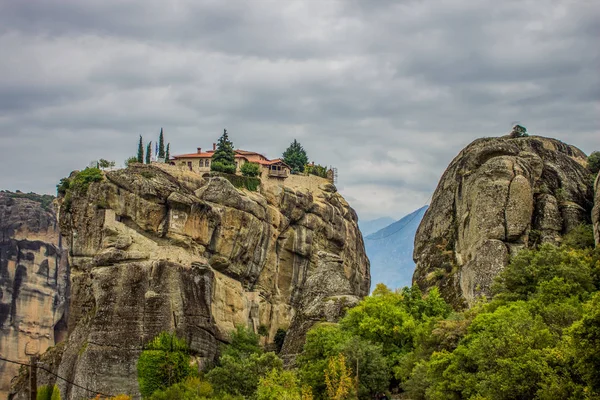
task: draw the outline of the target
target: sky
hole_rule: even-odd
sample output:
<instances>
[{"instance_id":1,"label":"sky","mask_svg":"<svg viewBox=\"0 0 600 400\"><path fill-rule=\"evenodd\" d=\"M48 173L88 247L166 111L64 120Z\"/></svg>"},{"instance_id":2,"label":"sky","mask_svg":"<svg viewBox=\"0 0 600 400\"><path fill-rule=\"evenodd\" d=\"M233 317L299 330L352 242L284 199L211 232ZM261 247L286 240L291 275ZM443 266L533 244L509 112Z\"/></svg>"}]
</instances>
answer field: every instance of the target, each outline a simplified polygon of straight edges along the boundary
<instances>
[{"instance_id":1,"label":"sky","mask_svg":"<svg viewBox=\"0 0 600 400\"><path fill-rule=\"evenodd\" d=\"M600 9L596 0L418 0L268 0L157 1L153 0L0 0L0 188L53 194L59 179L101 157L121 164L136 152L139 135L155 142L162 126L173 155L194 152L197 147L210 148L226 127L235 146L277 158L295 138L302 143L311 161L338 168L338 188L363 220L386 216L399 218L426 204L448 164L462 148L478 137L506 135L517 121L533 134L556 137L589 153L600 148Z\"/></svg>"}]
</instances>

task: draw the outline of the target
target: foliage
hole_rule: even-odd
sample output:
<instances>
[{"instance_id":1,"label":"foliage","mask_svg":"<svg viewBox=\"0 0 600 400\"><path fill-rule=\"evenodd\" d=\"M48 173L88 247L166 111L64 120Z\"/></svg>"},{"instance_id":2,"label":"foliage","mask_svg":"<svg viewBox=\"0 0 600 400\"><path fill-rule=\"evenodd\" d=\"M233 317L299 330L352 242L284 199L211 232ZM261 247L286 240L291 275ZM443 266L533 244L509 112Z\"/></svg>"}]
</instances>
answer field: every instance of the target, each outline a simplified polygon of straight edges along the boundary
<instances>
[{"instance_id":1,"label":"foliage","mask_svg":"<svg viewBox=\"0 0 600 400\"><path fill-rule=\"evenodd\" d=\"M166 147L165 156L165 163L168 163L170 160L170 143L168 143Z\"/></svg>"},{"instance_id":2,"label":"foliage","mask_svg":"<svg viewBox=\"0 0 600 400\"><path fill-rule=\"evenodd\" d=\"M102 169L110 168L115 166L115 162L104 159L100 159L98 162L98 166L101 170Z\"/></svg>"},{"instance_id":3,"label":"foliage","mask_svg":"<svg viewBox=\"0 0 600 400\"><path fill-rule=\"evenodd\" d=\"M292 173L300 173L304 172L304 168L308 161L308 158L306 152L300 143L295 139L286 150L283 154L283 161L291 167Z\"/></svg>"},{"instance_id":4,"label":"foliage","mask_svg":"<svg viewBox=\"0 0 600 400\"><path fill-rule=\"evenodd\" d=\"M251 177L255 177L259 175L260 173L260 167L258 163L248 162L247 162L243 164L241 168L241 172L243 176Z\"/></svg>"},{"instance_id":5,"label":"foliage","mask_svg":"<svg viewBox=\"0 0 600 400\"><path fill-rule=\"evenodd\" d=\"M152 142L150 142L152 141L148 142L146 149L145 160L146 165L151 163L152 153L152 146L151 148Z\"/></svg>"},{"instance_id":6,"label":"foliage","mask_svg":"<svg viewBox=\"0 0 600 400\"><path fill-rule=\"evenodd\" d=\"M246 189L250 191L257 191L260 185L261 181L259 178L253 177L242 176L230 174L223 173L218 175L226 179L235 187L241 189Z\"/></svg>"},{"instance_id":7,"label":"foliage","mask_svg":"<svg viewBox=\"0 0 600 400\"><path fill-rule=\"evenodd\" d=\"M231 343L222 349L222 354L219 360L219 365L210 371L206 376L217 392L240 396L249 397L256 392L260 379L274 369L282 370L282 361L272 352L264 353L259 344L259 336L243 326L237 326L235 331L230 334Z\"/></svg>"},{"instance_id":8,"label":"foliage","mask_svg":"<svg viewBox=\"0 0 600 400\"><path fill-rule=\"evenodd\" d=\"M274 342L276 346L277 350L277 352L280 352L284 344L286 335L286 330L281 328L278 328L274 337Z\"/></svg>"},{"instance_id":9,"label":"foliage","mask_svg":"<svg viewBox=\"0 0 600 400\"><path fill-rule=\"evenodd\" d=\"M160 131L159 138L159 143L158 158L164 158L165 156L165 149L163 131L163 130L162 126Z\"/></svg>"},{"instance_id":10,"label":"foliage","mask_svg":"<svg viewBox=\"0 0 600 400\"><path fill-rule=\"evenodd\" d=\"M31 200L40 204L42 209L49 211L55 198L54 196L50 195L40 195L32 192L28 193L24 193L17 190L15 193L7 191L0 191L6 195L11 198L22 198L26 199ZM63 178L57 187L58 188L61 184L65 178Z\"/></svg>"},{"instance_id":11,"label":"foliage","mask_svg":"<svg viewBox=\"0 0 600 400\"><path fill-rule=\"evenodd\" d=\"M355 398L355 388L353 380L350 376L350 372L346 364L346 360L343 354L338 354L340 355L330 357L328 360L328 366L325 372L325 382L327 389L328 398L332 400L342 400Z\"/></svg>"},{"instance_id":12,"label":"foliage","mask_svg":"<svg viewBox=\"0 0 600 400\"><path fill-rule=\"evenodd\" d=\"M522 137L526 137L530 135L527 133L527 129L523 126L519 125L515 125L513 128L513 129L510 136L514 138Z\"/></svg>"},{"instance_id":13,"label":"foliage","mask_svg":"<svg viewBox=\"0 0 600 400\"><path fill-rule=\"evenodd\" d=\"M125 161L125 166L128 167L132 164L135 163L139 162L138 161L137 157L133 156L128 158Z\"/></svg>"},{"instance_id":14,"label":"foliage","mask_svg":"<svg viewBox=\"0 0 600 400\"><path fill-rule=\"evenodd\" d=\"M590 301L584 304L584 310L582 318L578 321L574 323L568 332L570 344L573 350L574 368L579 373L590 388L594 391L600 393L600 292L596 292Z\"/></svg>"},{"instance_id":15,"label":"foliage","mask_svg":"<svg viewBox=\"0 0 600 400\"><path fill-rule=\"evenodd\" d=\"M195 400L213 398L214 391L210 383L204 381L197 377L187 377L184 381L177 383L162 390L155 391L149 398L149 400Z\"/></svg>"},{"instance_id":16,"label":"foliage","mask_svg":"<svg viewBox=\"0 0 600 400\"><path fill-rule=\"evenodd\" d=\"M323 178L327 178L327 174L328 170L327 167L317 164L312 163L314 164L307 164L304 171L306 174L310 174L318 176Z\"/></svg>"},{"instance_id":17,"label":"foliage","mask_svg":"<svg viewBox=\"0 0 600 400\"><path fill-rule=\"evenodd\" d=\"M37 395L36 399L39 400L59 400L61 399L60 392L57 386L55 385L44 385L37 388Z\"/></svg>"},{"instance_id":18,"label":"foliage","mask_svg":"<svg viewBox=\"0 0 600 400\"><path fill-rule=\"evenodd\" d=\"M587 160L588 164L588 169L594 174L598 174L600 171L600 151L594 151L589 155Z\"/></svg>"},{"instance_id":19,"label":"foliage","mask_svg":"<svg viewBox=\"0 0 600 400\"><path fill-rule=\"evenodd\" d=\"M141 135L140 134L139 140L137 154L137 162L139 163L143 163L144 161L144 156L143 139Z\"/></svg>"},{"instance_id":20,"label":"foliage","mask_svg":"<svg viewBox=\"0 0 600 400\"><path fill-rule=\"evenodd\" d=\"M196 372L194 368L190 366L189 350L185 341L172 334L166 332L162 332L149 343L146 346L139 357L137 365L138 380L140 391L143 397L148 397L158 390L163 390L174 384L182 381L188 377L193 376Z\"/></svg>"},{"instance_id":21,"label":"foliage","mask_svg":"<svg viewBox=\"0 0 600 400\"><path fill-rule=\"evenodd\" d=\"M256 395L257 400L308 400L313 398L308 387L300 388L296 374L292 371L285 371L277 369L274 369L265 376L260 379Z\"/></svg>"},{"instance_id":22,"label":"foliage","mask_svg":"<svg viewBox=\"0 0 600 400\"><path fill-rule=\"evenodd\" d=\"M68 185L68 189L78 193L86 193L88 188L91 183L101 181L105 178L101 170L97 168L87 168L67 179L70 181ZM64 183L62 179L60 185L64 187Z\"/></svg>"},{"instance_id":23,"label":"foliage","mask_svg":"<svg viewBox=\"0 0 600 400\"><path fill-rule=\"evenodd\" d=\"M235 159L235 153L233 144L228 137L227 130L225 129L223 134L218 140L216 149L212 156L211 167L211 171L213 171L231 174L235 174L236 170Z\"/></svg>"},{"instance_id":24,"label":"foliage","mask_svg":"<svg viewBox=\"0 0 600 400\"><path fill-rule=\"evenodd\" d=\"M594 247L595 243L594 239L593 228L591 224L583 224L576 227L567 233L563 238L562 243L569 248L576 249L581 249L590 248Z\"/></svg>"}]
</instances>

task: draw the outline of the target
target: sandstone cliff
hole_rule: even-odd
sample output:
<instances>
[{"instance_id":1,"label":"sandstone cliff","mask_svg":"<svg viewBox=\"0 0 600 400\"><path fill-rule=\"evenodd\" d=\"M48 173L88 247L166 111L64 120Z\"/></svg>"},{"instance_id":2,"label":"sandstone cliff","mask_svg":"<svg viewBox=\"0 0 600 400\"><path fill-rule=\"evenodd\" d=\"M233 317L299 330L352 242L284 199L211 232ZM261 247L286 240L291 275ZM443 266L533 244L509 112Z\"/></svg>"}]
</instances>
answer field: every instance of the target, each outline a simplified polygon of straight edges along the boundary
<instances>
[{"instance_id":1,"label":"sandstone cliff","mask_svg":"<svg viewBox=\"0 0 600 400\"><path fill-rule=\"evenodd\" d=\"M22 362L29 362L29 355L40 354L57 341L63 340L66 332L65 314L68 279L67 257L61 247L61 240L55 214L51 206L44 208L40 202L25 198L18 194L3 192L0 196L0 354L4 357ZM0 400L7 397L11 382L18 372L19 366L0 361Z\"/></svg>"},{"instance_id":2,"label":"sandstone cliff","mask_svg":"<svg viewBox=\"0 0 600 400\"><path fill-rule=\"evenodd\" d=\"M82 386L106 393L137 394L136 362L143 345L161 331L173 331L185 338L201 364L214 359L220 342L226 341L235 324L243 324L267 333L266 342L271 343L279 327L288 330L283 352L290 357L301 348L306 330L319 319L337 320L345 307L355 304L370 289L369 267L355 213L334 187L325 180L315 177L310 183L294 187L294 175L284 185L265 182L259 193L239 190L221 177L206 178L174 167L137 165L124 170L107 172L103 181L91 184L85 194L70 194L63 200L60 213L60 227L69 248L71 272L71 299L68 319L69 339L53 359L58 359L56 372ZM78 399L87 395L80 389L57 382L65 399Z\"/></svg>"},{"instance_id":3,"label":"sandstone cliff","mask_svg":"<svg viewBox=\"0 0 600 400\"><path fill-rule=\"evenodd\" d=\"M593 195L590 172L586 168L586 155L578 149L554 139L539 137L511 138L510 137L477 139L458 154L444 173L433 196L432 202L416 234L414 257L417 266L412 281L424 290L437 285L444 297L453 305L459 307L472 304L478 296L488 295L493 279L506 265L510 256L523 248L542 242L559 242L562 234L583 223L589 223L593 204Z\"/></svg>"}]
</instances>

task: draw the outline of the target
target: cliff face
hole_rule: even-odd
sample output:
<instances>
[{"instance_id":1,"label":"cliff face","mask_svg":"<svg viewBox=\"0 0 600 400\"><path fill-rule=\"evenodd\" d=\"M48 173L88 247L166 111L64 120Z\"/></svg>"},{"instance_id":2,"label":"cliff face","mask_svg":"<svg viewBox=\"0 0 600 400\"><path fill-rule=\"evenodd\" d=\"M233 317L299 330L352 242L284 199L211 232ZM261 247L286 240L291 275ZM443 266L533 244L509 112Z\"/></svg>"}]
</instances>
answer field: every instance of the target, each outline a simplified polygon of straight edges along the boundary
<instances>
[{"instance_id":1,"label":"cliff face","mask_svg":"<svg viewBox=\"0 0 600 400\"><path fill-rule=\"evenodd\" d=\"M369 267L354 211L325 179L309 188L292 188L293 175L284 186L265 182L260 193L237 190L224 178L206 178L170 167L138 165L124 170L107 172L104 181L91 184L86 194L63 199L60 214L60 228L70 250L71 278L71 299L68 323L69 335L56 372L82 385L102 392L137 394L136 361L144 344L162 331L173 331L185 339L198 356L199 363L214 360L219 344L238 323L267 332L266 342L272 342L278 328L289 329L283 352L290 357L301 348L306 330L321 319L337 320L345 307L355 304L370 289ZM64 399L78 399L87 395L79 389L57 381Z\"/></svg>"},{"instance_id":2,"label":"cliff face","mask_svg":"<svg viewBox=\"0 0 600 400\"><path fill-rule=\"evenodd\" d=\"M414 258L417 265L412 281L424 290L437 285L447 301L458 307L471 305L479 295L488 295L493 279L506 265L510 256L523 248L542 242L559 242L562 234L583 223L590 223L593 200L590 173L586 168L586 155L578 149L557 140L539 137L510 138L509 137L477 139L459 153L444 173L434 194L431 205L425 215L415 238Z\"/></svg>"},{"instance_id":3,"label":"cliff face","mask_svg":"<svg viewBox=\"0 0 600 400\"><path fill-rule=\"evenodd\" d=\"M9 359L28 363L30 355L41 354L48 348L64 338L66 331L66 324L64 318L67 300L66 295L69 279L66 253L62 250L60 236L55 214L51 207L45 210L39 202L20 197L10 193L0 193L0 354ZM0 361L0 398L7 398L11 381L18 373L19 366Z\"/></svg>"}]
</instances>

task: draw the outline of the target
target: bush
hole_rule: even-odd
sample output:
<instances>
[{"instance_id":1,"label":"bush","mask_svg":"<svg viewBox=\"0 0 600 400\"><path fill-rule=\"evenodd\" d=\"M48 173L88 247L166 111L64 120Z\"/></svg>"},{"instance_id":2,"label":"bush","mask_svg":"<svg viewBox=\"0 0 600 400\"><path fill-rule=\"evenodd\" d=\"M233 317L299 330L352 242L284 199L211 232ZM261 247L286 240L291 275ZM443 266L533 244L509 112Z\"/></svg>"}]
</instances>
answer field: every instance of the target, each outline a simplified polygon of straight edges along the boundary
<instances>
[{"instance_id":1,"label":"bush","mask_svg":"<svg viewBox=\"0 0 600 400\"><path fill-rule=\"evenodd\" d=\"M55 385L49 386L51 385L44 385L37 388L37 395L36 400L61 400L60 392L57 386Z\"/></svg>"},{"instance_id":2,"label":"bush","mask_svg":"<svg viewBox=\"0 0 600 400\"><path fill-rule=\"evenodd\" d=\"M306 388L304 390L299 387L298 380L294 372L292 371L285 371L274 369L264 377L260 379L257 391L257 400L304 400L312 397L309 393L310 389Z\"/></svg>"},{"instance_id":3,"label":"bush","mask_svg":"<svg viewBox=\"0 0 600 400\"><path fill-rule=\"evenodd\" d=\"M594 151L589 155L587 160L588 162L588 168L592 173L597 174L600 172L600 151Z\"/></svg>"},{"instance_id":4,"label":"bush","mask_svg":"<svg viewBox=\"0 0 600 400\"><path fill-rule=\"evenodd\" d=\"M327 178L327 168L321 165L317 164L316 165L312 164L309 164L305 166L305 173L315 175L323 178Z\"/></svg>"},{"instance_id":5,"label":"bush","mask_svg":"<svg viewBox=\"0 0 600 400\"><path fill-rule=\"evenodd\" d=\"M236 168L235 164L228 164L218 161L212 161L211 164L211 171L220 172L227 174L235 174L236 170Z\"/></svg>"},{"instance_id":6,"label":"bush","mask_svg":"<svg viewBox=\"0 0 600 400\"><path fill-rule=\"evenodd\" d=\"M82 193L86 193L88 188L91 183L101 181L105 178L102 172L99 168L87 168L82 171L78 172L75 176L70 179L70 188L74 191Z\"/></svg>"},{"instance_id":7,"label":"bush","mask_svg":"<svg viewBox=\"0 0 600 400\"><path fill-rule=\"evenodd\" d=\"M191 400L208 398L212 398L214 391L210 383L203 381L197 377L189 377L185 380L162 390L155 391L149 399L150 400Z\"/></svg>"},{"instance_id":8,"label":"bush","mask_svg":"<svg viewBox=\"0 0 600 400\"><path fill-rule=\"evenodd\" d=\"M261 181L259 178L242 176L229 174L220 174L218 175L228 180L235 187L241 189L246 189L250 191L257 191L260 185Z\"/></svg>"},{"instance_id":9,"label":"bush","mask_svg":"<svg viewBox=\"0 0 600 400\"><path fill-rule=\"evenodd\" d=\"M125 161L125 166L128 167L132 164L135 163L139 162L138 161L137 157L133 156L128 158Z\"/></svg>"},{"instance_id":10,"label":"bush","mask_svg":"<svg viewBox=\"0 0 600 400\"><path fill-rule=\"evenodd\" d=\"M260 168L259 164L251 162L247 162L243 164L241 168L241 172L243 176L251 177L255 177L259 175L260 173Z\"/></svg>"},{"instance_id":11,"label":"bush","mask_svg":"<svg viewBox=\"0 0 600 400\"><path fill-rule=\"evenodd\" d=\"M189 350L184 340L176 337L174 334L163 332L151 341L140 355L137 366L139 388L143 397L148 397L158 390L162 390L193 375L197 372L190 364Z\"/></svg>"},{"instance_id":12,"label":"bush","mask_svg":"<svg viewBox=\"0 0 600 400\"><path fill-rule=\"evenodd\" d=\"M564 236L562 241L563 245L573 249L578 249L593 248L595 245L593 230L593 225L582 224L573 229Z\"/></svg>"}]
</instances>

